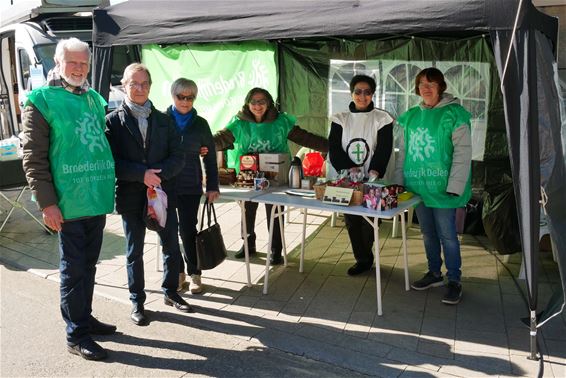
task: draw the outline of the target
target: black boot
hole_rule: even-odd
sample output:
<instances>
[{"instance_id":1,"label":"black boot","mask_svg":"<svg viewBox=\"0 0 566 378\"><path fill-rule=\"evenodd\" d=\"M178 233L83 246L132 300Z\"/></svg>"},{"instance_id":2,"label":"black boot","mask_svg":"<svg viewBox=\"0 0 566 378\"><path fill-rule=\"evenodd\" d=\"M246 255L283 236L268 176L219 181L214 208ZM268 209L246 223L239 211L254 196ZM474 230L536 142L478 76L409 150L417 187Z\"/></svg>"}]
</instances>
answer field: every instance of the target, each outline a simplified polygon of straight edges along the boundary
<instances>
[{"instance_id":1,"label":"black boot","mask_svg":"<svg viewBox=\"0 0 566 378\"><path fill-rule=\"evenodd\" d=\"M256 248L255 241L252 242L252 241L248 239L248 244L249 254L250 256L256 254ZM245 245L243 244L241 248L239 250L235 255L234 257L238 259L242 259L245 258Z\"/></svg>"},{"instance_id":2,"label":"black boot","mask_svg":"<svg viewBox=\"0 0 566 378\"><path fill-rule=\"evenodd\" d=\"M283 259L281 254L281 250L272 250L272 251L270 259L270 265L279 265L283 263Z\"/></svg>"}]
</instances>

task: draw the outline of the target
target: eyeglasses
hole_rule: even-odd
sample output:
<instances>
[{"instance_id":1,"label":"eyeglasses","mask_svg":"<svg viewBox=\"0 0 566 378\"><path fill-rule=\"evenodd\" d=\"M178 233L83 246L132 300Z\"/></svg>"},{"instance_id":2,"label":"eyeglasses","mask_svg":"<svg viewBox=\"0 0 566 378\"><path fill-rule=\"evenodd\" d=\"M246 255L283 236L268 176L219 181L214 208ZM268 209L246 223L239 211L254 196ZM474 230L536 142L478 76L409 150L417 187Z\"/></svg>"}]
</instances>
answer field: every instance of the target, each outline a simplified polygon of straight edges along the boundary
<instances>
[{"instance_id":1,"label":"eyeglasses","mask_svg":"<svg viewBox=\"0 0 566 378\"><path fill-rule=\"evenodd\" d=\"M248 103L251 105L258 105L262 106L267 105L267 100L263 99L259 100L252 100Z\"/></svg>"},{"instance_id":2,"label":"eyeglasses","mask_svg":"<svg viewBox=\"0 0 566 378\"><path fill-rule=\"evenodd\" d=\"M150 88L150 83L146 81L147 82L140 83L134 82L130 82L127 84L130 89L138 88L139 89L146 90Z\"/></svg>"},{"instance_id":3,"label":"eyeglasses","mask_svg":"<svg viewBox=\"0 0 566 378\"><path fill-rule=\"evenodd\" d=\"M436 87L437 85L438 87L438 83L434 82L426 83L422 83L422 82L417 86L420 88L427 89L431 89Z\"/></svg>"},{"instance_id":4,"label":"eyeglasses","mask_svg":"<svg viewBox=\"0 0 566 378\"><path fill-rule=\"evenodd\" d=\"M361 95L368 96L372 96L373 94L372 90L370 89L362 89L356 88L358 89L354 89L353 93L356 95L360 96Z\"/></svg>"},{"instance_id":5,"label":"eyeglasses","mask_svg":"<svg viewBox=\"0 0 566 378\"><path fill-rule=\"evenodd\" d=\"M176 98L180 101L187 101L191 102L195 100L195 96L192 95L186 96L180 94L176 94Z\"/></svg>"}]
</instances>

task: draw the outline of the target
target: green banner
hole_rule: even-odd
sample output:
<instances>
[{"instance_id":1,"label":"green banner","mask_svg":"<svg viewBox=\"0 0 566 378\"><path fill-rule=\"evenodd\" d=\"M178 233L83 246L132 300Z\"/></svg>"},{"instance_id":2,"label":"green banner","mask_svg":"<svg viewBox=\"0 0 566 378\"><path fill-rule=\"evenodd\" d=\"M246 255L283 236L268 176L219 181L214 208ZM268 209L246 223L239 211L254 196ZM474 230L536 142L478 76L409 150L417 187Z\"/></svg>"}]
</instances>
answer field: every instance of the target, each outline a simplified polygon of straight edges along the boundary
<instances>
[{"instance_id":1,"label":"green banner","mask_svg":"<svg viewBox=\"0 0 566 378\"><path fill-rule=\"evenodd\" d=\"M184 45L174 45L161 47L157 45L147 45L142 47L142 62L146 64L151 74L153 83L150 98L156 108L164 111L173 102L170 92L171 85L179 76L196 81L198 88L198 95L194 105L200 115L208 121L213 132L225 127L231 118L241 109L248 91L254 87L261 87L267 89L273 97L277 97L278 81L276 66L276 55L274 45L264 42L247 42L239 43Z\"/></svg>"}]
</instances>

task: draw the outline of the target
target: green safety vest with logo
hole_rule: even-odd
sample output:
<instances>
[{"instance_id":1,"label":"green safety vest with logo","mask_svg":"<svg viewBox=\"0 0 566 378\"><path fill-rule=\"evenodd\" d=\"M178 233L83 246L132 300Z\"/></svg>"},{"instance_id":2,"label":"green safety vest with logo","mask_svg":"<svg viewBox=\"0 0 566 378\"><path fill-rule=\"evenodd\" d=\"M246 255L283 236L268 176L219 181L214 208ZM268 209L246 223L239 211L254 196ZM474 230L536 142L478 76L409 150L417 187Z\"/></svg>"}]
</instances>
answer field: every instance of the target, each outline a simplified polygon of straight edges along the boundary
<instances>
[{"instance_id":1,"label":"green safety vest with logo","mask_svg":"<svg viewBox=\"0 0 566 378\"><path fill-rule=\"evenodd\" d=\"M226 127L233 135L235 139L234 146L234 150L227 150L227 167L235 169L239 174L239 160L240 156L251 153L285 153L290 154L287 139L289 133L296 123L296 118L286 113L279 113L278 117L273 122L265 123L257 123L243 120L235 116Z\"/></svg>"},{"instance_id":2,"label":"green safety vest with logo","mask_svg":"<svg viewBox=\"0 0 566 378\"><path fill-rule=\"evenodd\" d=\"M455 208L465 206L471 197L471 174L470 174L463 194L459 196L449 195L446 191L451 170L454 147L452 141L452 134L455 129L463 125L470 127L470 114L459 104L453 103L438 108L424 109L419 106L411 108L397 119L398 124L403 127L405 142L405 157L403 169L405 187L420 196L427 207L438 208Z\"/></svg>"},{"instance_id":3,"label":"green safety vest with logo","mask_svg":"<svg viewBox=\"0 0 566 378\"><path fill-rule=\"evenodd\" d=\"M41 113L50 126L50 140L49 155L51 172L60 208L64 219L69 219L106 214L114 211L114 196L115 180L114 161L110 147L104 132L105 126L105 100L92 89L81 95L73 94L61 87L51 87L45 86L31 92L28 99Z\"/></svg>"}]
</instances>

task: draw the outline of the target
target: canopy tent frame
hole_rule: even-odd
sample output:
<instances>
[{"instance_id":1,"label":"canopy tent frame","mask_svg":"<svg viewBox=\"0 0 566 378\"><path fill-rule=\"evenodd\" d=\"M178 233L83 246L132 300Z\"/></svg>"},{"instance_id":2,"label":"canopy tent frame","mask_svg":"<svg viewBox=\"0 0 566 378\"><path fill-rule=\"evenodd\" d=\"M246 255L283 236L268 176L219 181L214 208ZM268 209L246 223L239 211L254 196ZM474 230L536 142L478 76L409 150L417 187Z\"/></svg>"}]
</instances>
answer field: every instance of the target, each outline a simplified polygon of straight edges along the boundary
<instances>
[{"instance_id":1,"label":"canopy tent frame","mask_svg":"<svg viewBox=\"0 0 566 378\"><path fill-rule=\"evenodd\" d=\"M525 266L531 325L531 358L536 358L536 347L538 275L540 192L544 192L549 200L546 207L551 237L558 250L557 257L563 289L562 302L566 283L566 207L558 205L566 202L566 172L560 126L559 98L554 81L558 28L558 20L538 11L530 1L508 0L429 0L416 2L403 0L338 0L284 1L268 0L250 5L228 0L210 2L169 0L159 1L130 0L123 3L94 11L93 54L93 85L103 96L108 97L113 46L128 45L202 43L265 40L279 40L341 38L369 39L387 36L433 36L466 37L485 34L490 36L501 84L508 144Z\"/></svg>"}]
</instances>

